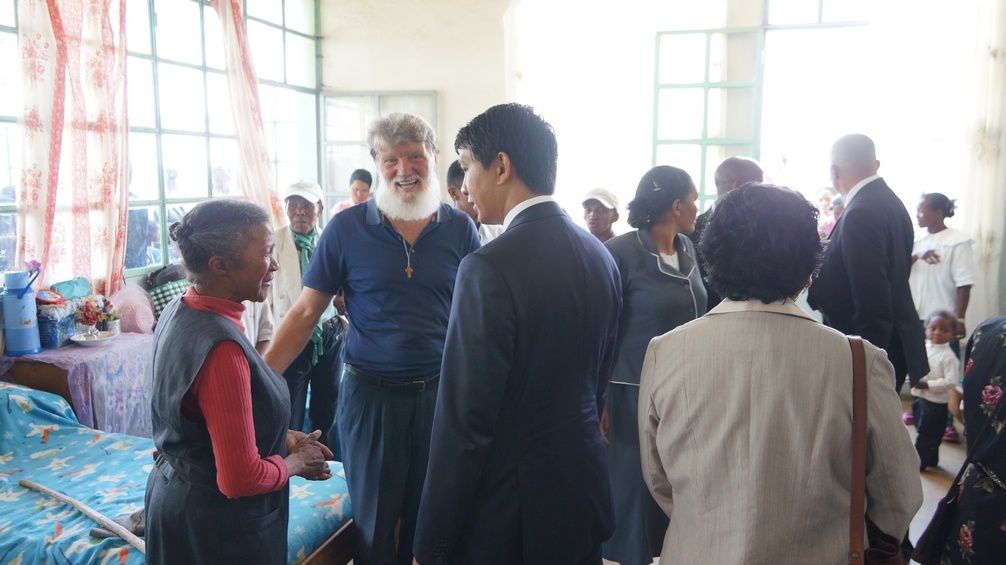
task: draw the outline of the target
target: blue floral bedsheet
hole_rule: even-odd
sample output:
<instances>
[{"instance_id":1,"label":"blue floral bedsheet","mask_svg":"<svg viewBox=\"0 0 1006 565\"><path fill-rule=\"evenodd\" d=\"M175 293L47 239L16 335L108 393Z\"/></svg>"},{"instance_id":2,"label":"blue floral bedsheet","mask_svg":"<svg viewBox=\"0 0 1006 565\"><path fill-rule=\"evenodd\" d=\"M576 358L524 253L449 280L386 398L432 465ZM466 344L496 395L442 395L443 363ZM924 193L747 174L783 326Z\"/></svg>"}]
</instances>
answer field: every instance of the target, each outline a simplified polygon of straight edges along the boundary
<instances>
[{"instance_id":1,"label":"blue floral bedsheet","mask_svg":"<svg viewBox=\"0 0 1006 565\"><path fill-rule=\"evenodd\" d=\"M88 532L97 524L75 509L52 498L19 485L20 479L29 479L81 501L110 518L131 513L142 508L147 477L152 467L153 442L149 439L98 431L82 426L67 403L59 396L0 381L0 564L55 563L115 564L120 565L144 563L143 555L119 538L95 539ZM331 463L334 478L323 482L311 482L295 476L291 481L291 494L288 557L290 563L300 563L351 518L351 507L341 463Z\"/></svg>"}]
</instances>

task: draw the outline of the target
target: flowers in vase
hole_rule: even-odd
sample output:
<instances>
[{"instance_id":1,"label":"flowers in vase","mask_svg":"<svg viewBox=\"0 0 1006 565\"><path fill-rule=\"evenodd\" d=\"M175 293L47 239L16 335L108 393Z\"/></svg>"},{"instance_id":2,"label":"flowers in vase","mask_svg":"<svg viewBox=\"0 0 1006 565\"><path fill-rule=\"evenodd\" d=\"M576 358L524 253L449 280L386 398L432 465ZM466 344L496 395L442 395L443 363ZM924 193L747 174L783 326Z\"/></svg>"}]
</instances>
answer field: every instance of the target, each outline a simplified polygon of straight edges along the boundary
<instances>
[{"instance_id":1,"label":"flowers in vase","mask_svg":"<svg viewBox=\"0 0 1006 565\"><path fill-rule=\"evenodd\" d=\"M85 326L94 326L101 320L102 311L95 301L87 299L76 309L76 321Z\"/></svg>"}]
</instances>

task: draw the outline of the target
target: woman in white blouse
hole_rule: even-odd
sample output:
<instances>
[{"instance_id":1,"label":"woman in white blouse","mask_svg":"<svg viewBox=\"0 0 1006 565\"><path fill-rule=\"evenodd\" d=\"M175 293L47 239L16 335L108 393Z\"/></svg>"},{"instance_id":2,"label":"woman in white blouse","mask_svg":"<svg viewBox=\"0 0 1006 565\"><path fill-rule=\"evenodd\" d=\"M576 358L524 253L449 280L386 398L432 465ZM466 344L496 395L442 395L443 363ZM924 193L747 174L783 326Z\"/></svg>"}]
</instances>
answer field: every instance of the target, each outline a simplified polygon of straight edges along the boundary
<instances>
[{"instance_id":1,"label":"woman in white blouse","mask_svg":"<svg viewBox=\"0 0 1006 565\"><path fill-rule=\"evenodd\" d=\"M852 358L846 336L817 322L797 306L792 299L808 284L820 261L821 245L817 230L817 210L799 194L776 186L753 184L739 188L720 201L700 244L707 263L709 283L726 299L706 315L651 341L644 361L639 398L639 433L644 478L651 493L669 518L660 564L846 563L849 543L852 431ZM883 532L901 540L922 501L918 456L898 416L900 401L893 388L893 369L883 350L866 343L868 403L867 516Z\"/></svg>"}]
</instances>

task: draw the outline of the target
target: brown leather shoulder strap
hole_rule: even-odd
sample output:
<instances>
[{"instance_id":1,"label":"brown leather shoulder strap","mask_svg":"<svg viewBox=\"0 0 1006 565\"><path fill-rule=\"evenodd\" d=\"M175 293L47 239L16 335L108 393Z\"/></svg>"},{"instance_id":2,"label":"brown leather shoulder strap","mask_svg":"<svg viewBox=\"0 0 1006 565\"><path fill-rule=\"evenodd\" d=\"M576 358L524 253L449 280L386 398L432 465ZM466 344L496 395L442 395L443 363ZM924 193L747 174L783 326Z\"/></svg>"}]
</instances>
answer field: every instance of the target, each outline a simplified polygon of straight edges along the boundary
<instances>
[{"instance_id":1,"label":"brown leather shoulder strap","mask_svg":"<svg viewBox=\"0 0 1006 565\"><path fill-rule=\"evenodd\" d=\"M849 336L848 338L853 360L853 403L852 472L850 518L850 540L849 563L857 565L864 563L865 513L865 482L866 460L867 418L867 393L865 351L861 337Z\"/></svg>"}]
</instances>

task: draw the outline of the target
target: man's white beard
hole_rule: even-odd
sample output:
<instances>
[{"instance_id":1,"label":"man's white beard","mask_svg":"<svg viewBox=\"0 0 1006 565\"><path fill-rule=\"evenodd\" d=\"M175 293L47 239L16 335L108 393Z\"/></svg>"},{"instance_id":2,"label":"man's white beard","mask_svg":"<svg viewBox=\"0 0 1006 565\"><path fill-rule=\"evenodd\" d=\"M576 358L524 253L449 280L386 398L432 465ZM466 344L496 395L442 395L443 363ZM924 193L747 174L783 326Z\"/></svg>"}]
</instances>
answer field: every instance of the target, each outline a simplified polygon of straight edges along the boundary
<instances>
[{"instance_id":1,"label":"man's white beard","mask_svg":"<svg viewBox=\"0 0 1006 565\"><path fill-rule=\"evenodd\" d=\"M406 221L420 220L430 217L437 209L441 202L441 193L439 180L435 174L430 174L428 179L419 179L424 188L421 192L414 194L412 202L405 202L395 186L395 182L405 179L396 176L390 183L381 177L382 183L375 195L375 201L378 209L391 219Z\"/></svg>"}]
</instances>

